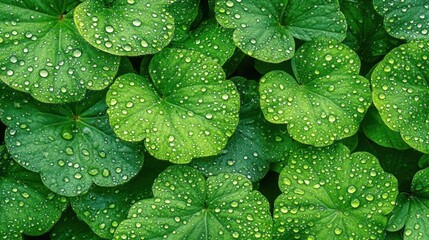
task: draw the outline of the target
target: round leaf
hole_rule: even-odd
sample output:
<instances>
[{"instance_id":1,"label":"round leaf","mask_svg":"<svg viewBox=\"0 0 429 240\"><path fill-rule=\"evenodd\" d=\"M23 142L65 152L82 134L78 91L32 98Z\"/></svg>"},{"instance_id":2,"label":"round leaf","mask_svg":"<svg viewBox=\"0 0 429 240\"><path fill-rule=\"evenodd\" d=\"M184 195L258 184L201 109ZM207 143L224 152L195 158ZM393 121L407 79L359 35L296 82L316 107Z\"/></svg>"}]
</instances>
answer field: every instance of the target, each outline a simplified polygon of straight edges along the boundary
<instances>
[{"instance_id":1,"label":"round leaf","mask_svg":"<svg viewBox=\"0 0 429 240\"><path fill-rule=\"evenodd\" d=\"M174 31L174 20L167 10L171 0L150 0L146 1L124 0L115 0L111 1L101 0L93 0L91 1L85 1L76 8L74 16L74 20L79 31L83 38L95 47L111 54L124 56L136 56L156 53L163 49L172 40Z\"/></svg>"},{"instance_id":2,"label":"round leaf","mask_svg":"<svg viewBox=\"0 0 429 240\"><path fill-rule=\"evenodd\" d=\"M338 140L354 135L357 131L366 111L371 104L371 94L368 80L358 75L360 62L358 56L351 50L343 44L323 41L305 43L298 51L292 62L296 79L284 71L272 71L263 76L260 83L261 107L265 117L270 122L282 124L288 124L288 131L292 138L300 142L317 146L327 146Z\"/></svg>"},{"instance_id":3,"label":"round leaf","mask_svg":"<svg viewBox=\"0 0 429 240\"><path fill-rule=\"evenodd\" d=\"M154 198L137 202L129 211L129 219L122 222L115 233L114 239L131 239L135 238L156 239L160 238L167 239L271 239L271 217L269 211L269 203L261 193L252 190L252 184L246 177L239 174L221 174L207 179L198 171L190 167L182 166L172 166L162 173L155 181L153 188Z\"/></svg>"},{"instance_id":4,"label":"round leaf","mask_svg":"<svg viewBox=\"0 0 429 240\"><path fill-rule=\"evenodd\" d=\"M397 38L402 39L411 40L416 39L425 40L429 40L429 5L427 1L413 0L373 0L374 7L377 12L384 17L384 25L388 33Z\"/></svg>"},{"instance_id":5,"label":"round leaf","mask_svg":"<svg viewBox=\"0 0 429 240\"><path fill-rule=\"evenodd\" d=\"M119 58L104 53L89 45L79 34L73 22L73 9L80 1L72 0L68 1L62 0L30 1L20 0L0 0L0 79L10 86L18 90L30 93L33 97L43 102L58 103L77 101L83 99L87 89L98 90L106 88L113 80L119 65Z\"/></svg>"},{"instance_id":6,"label":"round leaf","mask_svg":"<svg viewBox=\"0 0 429 240\"><path fill-rule=\"evenodd\" d=\"M9 154L6 151L3 145L0 148L0 228L0 236L4 239L17 240L22 239L21 233L34 236L43 234L49 230L56 222L60 217L67 205L67 201L64 197L60 197L51 192L43 185L38 174L33 173L23 168L13 161Z\"/></svg>"},{"instance_id":7,"label":"round leaf","mask_svg":"<svg viewBox=\"0 0 429 240\"><path fill-rule=\"evenodd\" d=\"M412 42L400 46L391 51L377 66L374 70L371 76L372 80L373 98L374 103L386 125L391 129L400 133L404 141L412 147L424 153L429 153L429 122L428 117L429 85L427 81L429 77L429 68L426 67L428 59L429 49L429 42Z\"/></svg>"},{"instance_id":8,"label":"round leaf","mask_svg":"<svg viewBox=\"0 0 429 240\"><path fill-rule=\"evenodd\" d=\"M381 239L387 222L387 215L393 210L397 193L397 180L391 175L383 171L375 157L368 153L362 152L351 154L347 148L339 143L325 148L315 148L299 149L290 156L289 163L280 174L279 181L279 187L283 193L275 200L274 217L274 227L279 239L373 239Z\"/></svg>"},{"instance_id":9,"label":"round leaf","mask_svg":"<svg viewBox=\"0 0 429 240\"><path fill-rule=\"evenodd\" d=\"M108 112L110 119L110 123L119 137L128 141L140 141L145 139L145 145L151 155L159 159L167 160L178 163L185 163L190 162L192 158L216 155L224 148L228 139L233 133L238 123L239 96L235 87L231 81L226 81L221 66L211 59L195 51L180 49L167 49L154 56L149 66L152 82L144 77L134 74L127 74L119 77L111 87L107 95L107 101L110 106Z\"/></svg>"},{"instance_id":10,"label":"round leaf","mask_svg":"<svg viewBox=\"0 0 429 240\"><path fill-rule=\"evenodd\" d=\"M108 123L108 118L106 112L107 107L105 103L103 92L92 93L81 102L61 105L49 105L38 102L26 95L16 92L9 92L9 89L3 89L0 103L0 107L3 111L2 120L7 126L5 141L7 146L15 160L29 170L40 173L44 184L54 192L68 196L75 196L86 192L93 183L100 186L114 186L126 182L136 175L143 163L142 145L120 141L113 132Z\"/></svg>"}]
</instances>

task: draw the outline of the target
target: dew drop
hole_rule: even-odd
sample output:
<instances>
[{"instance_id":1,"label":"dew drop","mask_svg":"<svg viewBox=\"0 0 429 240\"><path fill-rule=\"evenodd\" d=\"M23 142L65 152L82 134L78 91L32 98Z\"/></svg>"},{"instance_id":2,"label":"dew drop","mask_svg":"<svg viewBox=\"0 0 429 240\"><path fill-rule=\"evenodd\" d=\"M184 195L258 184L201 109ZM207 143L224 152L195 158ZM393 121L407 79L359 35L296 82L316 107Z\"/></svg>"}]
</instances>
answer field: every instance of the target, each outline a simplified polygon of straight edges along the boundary
<instances>
[{"instance_id":1,"label":"dew drop","mask_svg":"<svg viewBox=\"0 0 429 240\"><path fill-rule=\"evenodd\" d=\"M335 122L336 121L336 117L332 115L330 115L328 119L330 123L331 122Z\"/></svg>"},{"instance_id":2,"label":"dew drop","mask_svg":"<svg viewBox=\"0 0 429 240\"><path fill-rule=\"evenodd\" d=\"M49 73L47 70L43 69L41 71L40 69L39 75L44 78L48 77Z\"/></svg>"},{"instance_id":3,"label":"dew drop","mask_svg":"<svg viewBox=\"0 0 429 240\"><path fill-rule=\"evenodd\" d=\"M142 47L146 47L144 48L148 47L148 43L144 40L143 39L140 43Z\"/></svg>"},{"instance_id":4,"label":"dew drop","mask_svg":"<svg viewBox=\"0 0 429 240\"><path fill-rule=\"evenodd\" d=\"M206 119L212 119L213 117L214 116L210 113L208 113L205 115Z\"/></svg>"},{"instance_id":5,"label":"dew drop","mask_svg":"<svg viewBox=\"0 0 429 240\"><path fill-rule=\"evenodd\" d=\"M77 58L79 58L82 54L83 53L79 50L77 49L73 52L73 56Z\"/></svg>"},{"instance_id":6,"label":"dew drop","mask_svg":"<svg viewBox=\"0 0 429 240\"><path fill-rule=\"evenodd\" d=\"M105 31L108 33L112 33L114 30L115 29L111 26L109 25L105 27Z\"/></svg>"},{"instance_id":7,"label":"dew drop","mask_svg":"<svg viewBox=\"0 0 429 240\"><path fill-rule=\"evenodd\" d=\"M133 24L133 25L137 27L141 26L142 22L140 20L136 19L132 22Z\"/></svg>"},{"instance_id":8,"label":"dew drop","mask_svg":"<svg viewBox=\"0 0 429 240\"><path fill-rule=\"evenodd\" d=\"M354 208L358 208L360 206L360 202L359 199L353 199L351 202L351 206Z\"/></svg>"}]
</instances>

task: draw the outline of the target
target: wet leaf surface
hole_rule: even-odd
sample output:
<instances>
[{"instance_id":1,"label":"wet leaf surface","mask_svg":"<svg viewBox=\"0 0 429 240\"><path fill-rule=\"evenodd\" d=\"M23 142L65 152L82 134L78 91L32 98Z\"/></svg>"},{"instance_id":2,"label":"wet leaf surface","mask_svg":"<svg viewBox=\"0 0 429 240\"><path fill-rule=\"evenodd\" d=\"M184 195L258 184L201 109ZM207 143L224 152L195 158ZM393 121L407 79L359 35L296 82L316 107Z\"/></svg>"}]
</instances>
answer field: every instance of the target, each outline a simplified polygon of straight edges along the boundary
<instances>
[{"instance_id":1,"label":"wet leaf surface","mask_svg":"<svg viewBox=\"0 0 429 240\"><path fill-rule=\"evenodd\" d=\"M14 159L20 164L31 171L39 172L45 185L54 192L68 196L75 196L86 192L93 183L99 186L114 186L129 181L140 169L143 163L142 144L129 143L119 140L110 127L106 111L107 107L105 103L104 92L93 92L81 102L59 105L51 105L38 102L27 95L12 90L3 86L1 93L0 109L2 109L1 119L8 127L6 131L6 144Z\"/></svg>"},{"instance_id":2,"label":"wet leaf surface","mask_svg":"<svg viewBox=\"0 0 429 240\"><path fill-rule=\"evenodd\" d=\"M114 239L134 239L138 238L161 239L271 239L271 220L268 202L262 194L253 190L251 182L244 176L239 174L222 174L205 179L201 172L190 167L184 166L172 166L162 173L155 181L153 188L154 198L137 202L130 210L128 219L121 223L116 232Z\"/></svg>"},{"instance_id":3,"label":"wet leaf surface","mask_svg":"<svg viewBox=\"0 0 429 240\"><path fill-rule=\"evenodd\" d=\"M78 101L83 99L87 89L94 90L100 90L106 88L113 80L119 65L119 58L102 52L88 44L79 34L73 22L73 8L81 2L74 0L59 0L35 1L13 0L0 0L0 79L8 85L18 90L29 93L39 101L53 103L60 103Z\"/></svg>"},{"instance_id":4,"label":"wet leaf surface","mask_svg":"<svg viewBox=\"0 0 429 240\"><path fill-rule=\"evenodd\" d=\"M174 24L175 28L174 35L174 41L179 41L185 39L188 34L189 29L190 29L192 24L196 19L198 15L199 11L199 7L200 1L198 0L174 0L174 2L168 7L168 11L174 19Z\"/></svg>"},{"instance_id":5,"label":"wet leaf surface","mask_svg":"<svg viewBox=\"0 0 429 240\"><path fill-rule=\"evenodd\" d=\"M73 211L69 209L69 210L64 213L62 217L52 229L50 235L50 240L73 240L77 239L94 240L100 240L104 239L98 236L83 222L79 219Z\"/></svg>"},{"instance_id":6,"label":"wet leaf surface","mask_svg":"<svg viewBox=\"0 0 429 240\"><path fill-rule=\"evenodd\" d=\"M4 239L18 240L22 238L21 234L34 235L40 235L46 232L57 222L67 205L67 198L59 196L48 190L42 183L38 174L28 171L15 162L14 162L4 145L0 145L0 227L0 236Z\"/></svg>"},{"instance_id":7,"label":"wet leaf surface","mask_svg":"<svg viewBox=\"0 0 429 240\"><path fill-rule=\"evenodd\" d=\"M274 213L274 227L277 237L281 239L303 238L308 239L379 239L383 236L387 221L387 215L393 210L397 193L397 181L392 175L385 173L374 156L365 152L358 152L350 155L350 151L344 146L339 143L325 148L315 148L299 149L290 156L289 163L280 174L279 181L279 186L283 194L276 199Z\"/></svg>"},{"instance_id":8,"label":"wet leaf surface","mask_svg":"<svg viewBox=\"0 0 429 240\"><path fill-rule=\"evenodd\" d=\"M292 66L296 79L286 72L278 70L269 72L261 78L260 88L261 102L261 107L265 117L269 122L280 124L288 124L288 131L292 138L302 143L317 146L327 146L338 140L354 135L357 131L366 111L371 103L371 94L368 80L359 75L360 60L354 52L343 44L329 41L317 41L304 44L297 52L296 56L292 60Z\"/></svg>"},{"instance_id":9,"label":"wet leaf surface","mask_svg":"<svg viewBox=\"0 0 429 240\"><path fill-rule=\"evenodd\" d=\"M216 155L224 148L228 139L233 133L238 123L239 96L233 83L225 79L225 75L220 65L210 58L196 51L179 49L167 49L153 57L149 67L152 81L142 76L134 74L126 74L117 79L107 94L108 112L110 119L110 123L118 136L126 141L144 141L149 153L158 159L167 160L177 163L189 163L192 158Z\"/></svg>"}]
</instances>

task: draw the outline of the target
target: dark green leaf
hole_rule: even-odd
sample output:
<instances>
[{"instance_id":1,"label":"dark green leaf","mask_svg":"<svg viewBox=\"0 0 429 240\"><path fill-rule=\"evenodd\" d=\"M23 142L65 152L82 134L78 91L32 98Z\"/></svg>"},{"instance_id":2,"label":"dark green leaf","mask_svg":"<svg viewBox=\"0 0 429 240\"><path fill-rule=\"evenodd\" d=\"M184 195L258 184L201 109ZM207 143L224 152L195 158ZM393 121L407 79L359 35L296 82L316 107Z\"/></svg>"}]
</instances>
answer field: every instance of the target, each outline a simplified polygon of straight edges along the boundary
<instances>
[{"instance_id":1,"label":"dark green leaf","mask_svg":"<svg viewBox=\"0 0 429 240\"><path fill-rule=\"evenodd\" d=\"M198 15L199 11L199 6L200 0L175 0L168 8L168 12L173 16L174 20L175 29L174 36L175 41L184 39L187 35L191 25L194 21Z\"/></svg>"},{"instance_id":2,"label":"dark green leaf","mask_svg":"<svg viewBox=\"0 0 429 240\"><path fill-rule=\"evenodd\" d=\"M99 240L103 239L98 236L83 222L78 218L72 210L69 210L64 213L62 217L53 228L50 235L51 240L73 240L77 239L92 240Z\"/></svg>"}]
</instances>

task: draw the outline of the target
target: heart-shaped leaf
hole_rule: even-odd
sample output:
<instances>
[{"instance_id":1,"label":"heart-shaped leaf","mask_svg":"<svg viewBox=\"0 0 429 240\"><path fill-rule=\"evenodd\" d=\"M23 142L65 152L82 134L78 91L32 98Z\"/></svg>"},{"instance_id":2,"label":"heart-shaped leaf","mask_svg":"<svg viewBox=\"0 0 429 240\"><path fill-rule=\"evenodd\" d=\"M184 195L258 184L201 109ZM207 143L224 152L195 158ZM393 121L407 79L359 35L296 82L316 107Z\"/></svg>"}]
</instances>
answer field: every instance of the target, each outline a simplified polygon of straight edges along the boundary
<instances>
[{"instance_id":1,"label":"heart-shaped leaf","mask_svg":"<svg viewBox=\"0 0 429 240\"><path fill-rule=\"evenodd\" d=\"M260 83L261 107L265 117L269 122L288 124L288 132L296 141L317 146L327 146L338 140L354 135L357 131L366 111L371 103L371 94L368 80L359 75L360 61L356 53L343 44L329 41L317 41L304 44L297 52L296 56L291 60L296 79L284 71L272 71L263 76Z\"/></svg>"},{"instance_id":2,"label":"heart-shaped leaf","mask_svg":"<svg viewBox=\"0 0 429 240\"><path fill-rule=\"evenodd\" d=\"M180 49L167 49L154 56L149 66L152 82L144 77L134 74L127 74L119 77L111 87L107 95L107 101L109 105L108 113L110 118L110 123L118 136L126 141L141 141L145 138L145 145L151 155L159 159L167 160L177 163L189 163L192 158L216 155L224 148L228 139L233 133L238 123L239 96L233 82L225 80L225 75L220 65L210 58L196 51Z\"/></svg>"},{"instance_id":3,"label":"heart-shaped leaf","mask_svg":"<svg viewBox=\"0 0 429 240\"><path fill-rule=\"evenodd\" d=\"M393 210L397 193L397 181L392 175L385 173L374 156L365 152L359 152L351 154L347 148L339 143L325 148L313 148L299 149L290 156L289 163L280 174L279 181L279 187L283 193L275 200L274 217L274 226L278 239L381 239L387 222L387 215Z\"/></svg>"},{"instance_id":4,"label":"heart-shaped leaf","mask_svg":"<svg viewBox=\"0 0 429 240\"><path fill-rule=\"evenodd\" d=\"M395 232L403 229L403 240L420 239L425 239L429 238L429 180L429 167L416 173L413 179L411 187L411 195L406 193L401 193L398 197L397 204L389 220L389 224L387 230L390 231Z\"/></svg>"},{"instance_id":5,"label":"heart-shaped leaf","mask_svg":"<svg viewBox=\"0 0 429 240\"><path fill-rule=\"evenodd\" d=\"M154 198L142 200L133 205L129 212L128 219L122 222L115 233L114 239L129 239L134 238L149 239L271 239L271 217L269 211L269 203L262 194L252 189L252 184L245 176L238 174L222 174L206 179L198 170L185 166L170 166L156 179L153 188Z\"/></svg>"},{"instance_id":6,"label":"heart-shaped leaf","mask_svg":"<svg viewBox=\"0 0 429 240\"><path fill-rule=\"evenodd\" d=\"M6 150L4 145L0 145L0 150L0 235L2 239L18 240L22 238L21 233L28 235L35 236L40 235L48 231L56 222L60 217L67 205L67 201L65 197L60 197L49 191L43 184L40 179L39 175L29 171L23 168L13 161L9 154Z\"/></svg>"},{"instance_id":7,"label":"heart-shaped leaf","mask_svg":"<svg viewBox=\"0 0 429 240\"><path fill-rule=\"evenodd\" d=\"M233 38L236 45L245 53L257 59L268 62L278 63L289 59L294 55L295 47L295 43L293 37L307 41L328 37L334 40L342 41L345 37L346 29L346 22L344 16L340 10L338 1L310 0L306 1L290 0L268 0L264 1L254 0L241 1L237 0L218 0L216 3L216 17L218 21L223 27L235 29Z\"/></svg>"},{"instance_id":8,"label":"heart-shaped leaf","mask_svg":"<svg viewBox=\"0 0 429 240\"><path fill-rule=\"evenodd\" d=\"M113 80L119 65L119 58L102 52L88 44L79 34L73 22L73 9L81 1L73 0L53 0L37 1L15 0L0 0L0 79L8 85L18 90L30 93L33 97L43 102L60 103L77 101L83 99L87 89L98 90L106 88Z\"/></svg>"},{"instance_id":9,"label":"heart-shaped leaf","mask_svg":"<svg viewBox=\"0 0 429 240\"><path fill-rule=\"evenodd\" d=\"M391 129L400 133L404 141L412 147L424 153L429 153L429 121L428 117L429 86L427 79L429 79L429 69L427 66L429 51L429 42L419 42L417 41L402 45L391 51L377 66L374 70L371 76L372 80L373 98L374 103L380 114L385 124Z\"/></svg>"},{"instance_id":10,"label":"heart-shaped leaf","mask_svg":"<svg viewBox=\"0 0 429 240\"><path fill-rule=\"evenodd\" d=\"M5 139L7 147L16 161L29 170L40 173L44 184L54 192L68 196L75 196L86 192L93 183L100 186L114 186L128 181L137 174L143 164L142 145L120 141L110 128L106 111L107 107L105 103L104 92L94 92L90 94L81 102L59 105L51 105L38 102L27 95L2 87L0 99L1 119L8 126Z\"/></svg>"},{"instance_id":11,"label":"heart-shaped leaf","mask_svg":"<svg viewBox=\"0 0 429 240\"><path fill-rule=\"evenodd\" d=\"M377 12L384 17L384 25L388 33L397 38L402 39L411 40L416 39L425 40L429 40L429 4L427 1L413 0L373 0L374 7Z\"/></svg>"},{"instance_id":12,"label":"heart-shaped leaf","mask_svg":"<svg viewBox=\"0 0 429 240\"><path fill-rule=\"evenodd\" d=\"M74 16L74 20L79 31L83 38L95 47L111 54L124 56L134 56L152 54L158 52L168 45L173 38L174 28L174 19L167 10L172 1L170 0L149 0L145 1L125 0L93 0L91 1L85 1L76 8Z\"/></svg>"}]
</instances>

